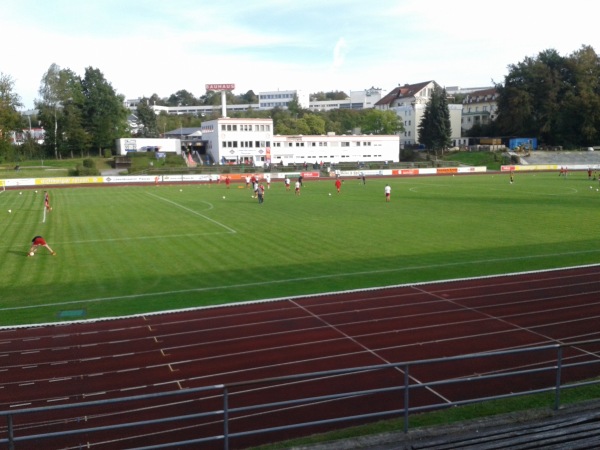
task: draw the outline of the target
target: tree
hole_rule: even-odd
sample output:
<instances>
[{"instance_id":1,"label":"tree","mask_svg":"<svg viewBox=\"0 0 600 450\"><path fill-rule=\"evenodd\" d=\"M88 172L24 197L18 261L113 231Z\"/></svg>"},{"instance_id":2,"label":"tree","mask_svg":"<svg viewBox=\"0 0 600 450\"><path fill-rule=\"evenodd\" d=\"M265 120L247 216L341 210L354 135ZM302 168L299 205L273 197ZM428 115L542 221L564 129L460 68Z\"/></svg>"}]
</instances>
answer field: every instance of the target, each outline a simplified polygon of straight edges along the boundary
<instances>
[{"instance_id":1,"label":"tree","mask_svg":"<svg viewBox=\"0 0 600 450\"><path fill-rule=\"evenodd\" d=\"M315 101L338 100L343 100L348 98L348 96L345 92L341 91L335 91L325 92L321 91L316 93L310 94L311 101Z\"/></svg>"},{"instance_id":2,"label":"tree","mask_svg":"<svg viewBox=\"0 0 600 450\"><path fill-rule=\"evenodd\" d=\"M244 94L238 97L239 101L239 103L244 104L255 104L259 103L259 99L257 95L255 94L253 90L249 90Z\"/></svg>"},{"instance_id":3,"label":"tree","mask_svg":"<svg viewBox=\"0 0 600 450\"><path fill-rule=\"evenodd\" d=\"M325 134L325 120L320 116L316 114L309 114L304 114L303 118L308 127L308 134L315 135L320 135Z\"/></svg>"},{"instance_id":4,"label":"tree","mask_svg":"<svg viewBox=\"0 0 600 450\"><path fill-rule=\"evenodd\" d=\"M153 106L155 105L164 106L168 106L167 103L168 102L164 99L162 99L155 93L151 95L149 99L149 105Z\"/></svg>"},{"instance_id":5,"label":"tree","mask_svg":"<svg viewBox=\"0 0 600 450\"><path fill-rule=\"evenodd\" d=\"M71 96L62 106L62 117L60 121L60 129L62 132L60 136L61 148L64 154L68 154L72 159L77 152L81 158L89 154L91 137L84 127L83 108L84 99L81 90L81 86L79 83L79 89L74 89Z\"/></svg>"},{"instance_id":6,"label":"tree","mask_svg":"<svg viewBox=\"0 0 600 450\"><path fill-rule=\"evenodd\" d=\"M82 155L89 150L89 136L85 128L82 110L84 101L81 80L74 72L68 69L61 69L57 64L52 64L42 78L39 90L41 99L35 103L40 113L40 120L45 131L44 145L46 155L53 155L56 159L66 156L74 156L75 151Z\"/></svg>"},{"instance_id":7,"label":"tree","mask_svg":"<svg viewBox=\"0 0 600 450\"><path fill-rule=\"evenodd\" d=\"M102 150L113 148L116 139L126 136L128 131L127 120L128 111L123 105L124 98L117 94L98 69L88 67L85 71L85 75L82 81L83 93L85 100L83 107L83 115L86 128L90 134L92 148L98 149L98 154L102 156Z\"/></svg>"},{"instance_id":8,"label":"tree","mask_svg":"<svg viewBox=\"0 0 600 450\"><path fill-rule=\"evenodd\" d=\"M537 137L546 144L568 146L593 146L600 138L600 58L590 46L583 46L581 49L566 57L562 57L554 50L541 51L536 58L527 58L517 64L509 66L509 73L505 78L504 83L495 85L498 92L498 111L497 126L500 134L512 136Z\"/></svg>"},{"instance_id":9,"label":"tree","mask_svg":"<svg viewBox=\"0 0 600 450\"><path fill-rule=\"evenodd\" d=\"M0 156L5 157L11 153L11 135L13 131L19 130L21 122L21 117L17 109L22 106L19 96L14 91L14 81L11 77L0 72Z\"/></svg>"},{"instance_id":10,"label":"tree","mask_svg":"<svg viewBox=\"0 0 600 450\"><path fill-rule=\"evenodd\" d=\"M584 147L595 145L600 138L600 58L590 46L585 46L575 52L567 59L565 72L569 75L567 84L572 87L564 96L559 110L560 116L559 122L563 128L562 135L557 138L564 138L563 143L571 142Z\"/></svg>"},{"instance_id":11,"label":"tree","mask_svg":"<svg viewBox=\"0 0 600 450\"><path fill-rule=\"evenodd\" d=\"M326 123L326 131L334 132L337 134L348 134L352 133L352 130L362 126L362 120L360 112L358 110L344 109L335 109L322 113Z\"/></svg>"},{"instance_id":12,"label":"tree","mask_svg":"<svg viewBox=\"0 0 600 450\"><path fill-rule=\"evenodd\" d=\"M221 94L216 91L211 90L207 90L205 94L200 97L200 101L201 105L203 105L207 106L211 105L215 106L220 104L220 95Z\"/></svg>"},{"instance_id":13,"label":"tree","mask_svg":"<svg viewBox=\"0 0 600 450\"><path fill-rule=\"evenodd\" d=\"M301 112L301 107L297 94L294 94L292 100L288 102L287 107L287 108L293 116L298 117L298 116Z\"/></svg>"},{"instance_id":14,"label":"tree","mask_svg":"<svg viewBox=\"0 0 600 450\"><path fill-rule=\"evenodd\" d=\"M194 96L194 95L186 90L180 90L171 95L167 101L167 106L197 106L200 102Z\"/></svg>"},{"instance_id":15,"label":"tree","mask_svg":"<svg viewBox=\"0 0 600 450\"><path fill-rule=\"evenodd\" d=\"M447 99L446 90L436 86L433 91L430 99L425 109L423 117L418 127L419 142L429 149L434 151L437 157L437 151L442 151L451 145L451 129L450 116Z\"/></svg>"},{"instance_id":16,"label":"tree","mask_svg":"<svg viewBox=\"0 0 600 450\"><path fill-rule=\"evenodd\" d=\"M159 136L157 117L154 111L149 104L149 99L143 98L138 104L136 111L136 115L138 119L141 126L139 134L140 137L151 138L155 138Z\"/></svg>"},{"instance_id":17,"label":"tree","mask_svg":"<svg viewBox=\"0 0 600 450\"><path fill-rule=\"evenodd\" d=\"M61 94L61 68L53 62L42 78L39 90L41 101L35 105L40 111L40 117L42 125L45 131L44 142L48 154L53 154L56 159L58 159L58 123L57 110L60 102Z\"/></svg>"},{"instance_id":18,"label":"tree","mask_svg":"<svg viewBox=\"0 0 600 450\"><path fill-rule=\"evenodd\" d=\"M398 116L394 111L384 111L373 109L367 109L362 111L362 124L361 129L364 134L388 135L395 134L402 130L403 130L403 124L401 124Z\"/></svg>"}]
</instances>

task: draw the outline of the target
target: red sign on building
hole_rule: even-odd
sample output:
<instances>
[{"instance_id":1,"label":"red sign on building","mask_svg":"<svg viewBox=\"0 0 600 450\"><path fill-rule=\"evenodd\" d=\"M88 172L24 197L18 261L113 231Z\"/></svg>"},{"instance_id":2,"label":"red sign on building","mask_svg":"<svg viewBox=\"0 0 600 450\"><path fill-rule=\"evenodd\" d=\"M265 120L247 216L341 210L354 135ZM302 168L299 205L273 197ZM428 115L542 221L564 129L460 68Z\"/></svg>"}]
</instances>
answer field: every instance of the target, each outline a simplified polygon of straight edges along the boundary
<instances>
[{"instance_id":1,"label":"red sign on building","mask_svg":"<svg viewBox=\"0 0 600 450\"><path fill-rule=\"evenodd\" d=\"M205 86L206 90L215 91L227 91L234 90L235 88L235 84L231 83L227 84L206 84Z\"/></svg>"}]
</instances>

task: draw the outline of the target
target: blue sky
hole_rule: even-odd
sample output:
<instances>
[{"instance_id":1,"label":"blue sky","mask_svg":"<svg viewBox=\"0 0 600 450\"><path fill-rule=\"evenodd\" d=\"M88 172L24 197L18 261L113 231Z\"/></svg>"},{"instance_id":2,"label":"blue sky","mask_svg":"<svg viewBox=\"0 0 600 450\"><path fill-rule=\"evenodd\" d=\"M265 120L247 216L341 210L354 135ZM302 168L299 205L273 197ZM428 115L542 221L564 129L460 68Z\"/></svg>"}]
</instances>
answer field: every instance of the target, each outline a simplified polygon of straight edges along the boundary
<instances>
[{"instance_id":1,"label":"blue sky","mask_svg":"<svg viewBox=\"0 0 600 450\"><path fill-rule=\"evenodd\" d=\"M183 88L196 96L204 94L206 83L236 83L236 94L254 91L301 89L310 92L337 90L347 91L378 87L386 93L398 85L433 80L443 86L484 87L503 81L509 66L551 48L566 56L588 44L600 53L600 41L593 0L572 0L555 8L552 3L510 0L491 2L472 0L372 0L214 0L3 0L0 15L1 73L12 77L25 109L32 108L44 74L53 63L83 76L87 66L99 69L119 94L132 98L157 94L163 98Z\"/></svg>"}]
</instances>

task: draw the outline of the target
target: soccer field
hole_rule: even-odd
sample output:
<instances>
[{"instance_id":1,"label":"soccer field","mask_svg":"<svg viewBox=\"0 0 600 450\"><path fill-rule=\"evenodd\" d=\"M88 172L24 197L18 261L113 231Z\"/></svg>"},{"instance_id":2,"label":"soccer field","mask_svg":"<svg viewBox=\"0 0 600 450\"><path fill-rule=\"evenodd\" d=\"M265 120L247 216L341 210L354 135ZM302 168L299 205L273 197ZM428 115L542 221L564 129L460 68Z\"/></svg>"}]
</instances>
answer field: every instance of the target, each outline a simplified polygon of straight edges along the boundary
<instances>
[{"instance_id":1,"label":"soccer field","mask_svg":"<svg viewBox=\"0 0 600 450\"><path fill-rule=\"evenodd\" d=\"M370 287L600 263L600 194L597 181L589 181L585 173L571 173L567 179L552 173L517 173L513 185L506 174L370 179L364 185L356 179L346 179L338 196L332 180L307 180L300 196L286 190L280 181L273 183L261 206L243 186L218 184L92 188L82 187L49 189L53 211L44 215L43 190L6 191L0 194L1 268L0 295L0 325L53 322L104 317ZM58 255L53 257L43 248L32 258L25 254L34 235L43 235ZM384 184L392 186L392 202L384 202Z\"/></svg>"}]
</instances>

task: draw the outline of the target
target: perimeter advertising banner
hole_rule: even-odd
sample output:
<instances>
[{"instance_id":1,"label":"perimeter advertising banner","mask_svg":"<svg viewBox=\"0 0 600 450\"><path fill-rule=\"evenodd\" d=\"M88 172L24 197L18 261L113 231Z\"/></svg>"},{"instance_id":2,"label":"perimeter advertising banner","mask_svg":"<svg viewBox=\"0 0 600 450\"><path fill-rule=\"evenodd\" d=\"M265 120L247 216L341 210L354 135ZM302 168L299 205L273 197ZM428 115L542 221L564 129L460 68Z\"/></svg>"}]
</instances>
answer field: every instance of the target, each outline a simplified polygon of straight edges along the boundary
<instances>
[{"instance_id":1,"label":"perimeter advertising banner","mask_svg":"<svg viewBox=\"0 0 600 450\"><path fill-rule=\"evenodd\" d=\"M451 167L447 168L438 168L436 172L439 174L454 174L458 173L458 168L454 167Z\"/></svg>"},{"instance_id":2,"label":"perimeter advertising banner","mask_svg":"<svg viewBox=\"0 0 600 450\"><path fill-rule=\"evenodd\" d=\"M160 177L158 181L161 182L210 182L219 180L219 175L203 174L192 174L190 175L164 175Z\"/></svg>"},{"instance_id":3,"label":"perimeter advertising banner","mask_svg":"<svg viewBox=\"0 0 600 450\"><path fill-rule=\"evenodd\" d=\"M598 170L600 166L596 164L591 165L579 164L566 164L564 165L551 164L547 165L507 165L501 166L501 171L505 172L509 171L558 171L562 168L566 169L570 171L585 171L590 169L594 170Z\"/></svg>"},{"instance_id":4,"label":"perimeter advertising banner","mask_svg":"<svg viewBox=\"0 0 600 450\"><path fill-rule=\"evenodd\" d=\"M109 183L154 183L157 177L153 176L143 175L145 176L110 176L104 177L104 182Z\"/></svg>"},{"instance_id":5,"label":"perimeter advertising banner","mask_svg":"<svg viewBox=\"0 0 600 450\"><path fill-rule=\"evenodd\" d=\"M301 172L301 176L304 178L319 178L320 176L320 172L316 171L311 171L313 172Z\"/></svg>"},{"instance_id":6,"label":"perimeter advertising banner","mask_svg":"<svg viewBox=\"0 0 600 450\"><path fill-rule=\"evenodd\" d=\"M89 184L102 183L104 179L101 177L58 177L54 178L41 178L35 179L35 185L57 185L74 184L72 185L81 184Z\"/></svg>"}]
</instances>

